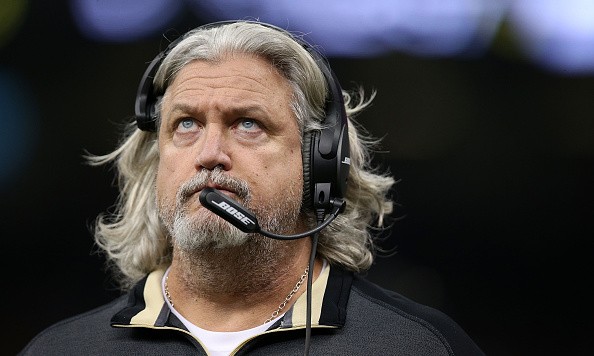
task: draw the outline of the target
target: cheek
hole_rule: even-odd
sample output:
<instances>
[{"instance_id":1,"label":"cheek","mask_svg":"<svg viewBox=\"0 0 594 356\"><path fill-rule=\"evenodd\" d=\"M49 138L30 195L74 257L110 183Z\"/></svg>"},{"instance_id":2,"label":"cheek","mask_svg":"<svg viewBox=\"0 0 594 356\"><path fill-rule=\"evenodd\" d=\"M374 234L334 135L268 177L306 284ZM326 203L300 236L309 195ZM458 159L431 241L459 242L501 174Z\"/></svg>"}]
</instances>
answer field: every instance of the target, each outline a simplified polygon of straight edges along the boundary
<instances>
[{"instance_id":1,"label":"cheek","mask_svg":"<svg viewBox=\"0 0 594 356\"><path fill-rule=\"evenodd\" d=\"M167 178L171 176L171 175L166 174L160 164L159 166L156 178L156 191L157 201L160 203L164 201L170 201L171 199L169 198L171 194L166 188L170 185Z\"/></svg>"},{"instance_id":2,"label":"cheek","mask_svg":"<svg viewBox=\"0 0 594 356\"><path fill-rule=\"evenodd\" d=\"M284 196L299 196L303 186L303 165L300 151L287 150L285 154L273 156L264 162L263 169L254 173L254 176L260 178L260 184L265 192L270 192L265 195Z\"/></svg>"},{"instance_id":3,"label":"cheek","mask_svg":"<svg viewBox=\"0 0 594 356\"><path fill-rule=\"evenodd\" d=\"M180 170L182 166L181 164L175 164L175 160L167 159L167 156L162 155L158 167L156 179L156 192L158 201L166 200L167 201L174 201L178 189L183 180Z\"/></svg>"}]
</instances>

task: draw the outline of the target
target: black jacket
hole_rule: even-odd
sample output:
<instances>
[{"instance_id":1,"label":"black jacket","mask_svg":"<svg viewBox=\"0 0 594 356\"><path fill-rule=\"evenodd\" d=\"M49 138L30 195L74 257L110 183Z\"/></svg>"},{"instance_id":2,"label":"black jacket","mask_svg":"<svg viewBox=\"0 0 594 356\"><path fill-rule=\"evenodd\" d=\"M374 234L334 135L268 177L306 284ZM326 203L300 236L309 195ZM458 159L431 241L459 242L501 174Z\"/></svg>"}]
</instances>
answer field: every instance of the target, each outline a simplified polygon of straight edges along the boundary
<instances>
[{"instance_id":1,"label":"black jacket","mask_svg":"<svg viewBox=\"0 0 594 356\"><path fill-rule=\"evenodd\" d=\"M335 265L319 276L312 288L312 326L310 355L483 355L482 351L454 321L439 311L416 303L396 293L384 289ZM123 296L106 305L60 322L41 332L21 351L20 356L34 355L207 355L199 340L190 334L164 301L161 286L163 269L150 274L133 288L127 296ZM284 316L267 331L243 343L236 351L236 355L303 355L305 335L306 296L305 292Z\"/></svg>"}]
</instances>

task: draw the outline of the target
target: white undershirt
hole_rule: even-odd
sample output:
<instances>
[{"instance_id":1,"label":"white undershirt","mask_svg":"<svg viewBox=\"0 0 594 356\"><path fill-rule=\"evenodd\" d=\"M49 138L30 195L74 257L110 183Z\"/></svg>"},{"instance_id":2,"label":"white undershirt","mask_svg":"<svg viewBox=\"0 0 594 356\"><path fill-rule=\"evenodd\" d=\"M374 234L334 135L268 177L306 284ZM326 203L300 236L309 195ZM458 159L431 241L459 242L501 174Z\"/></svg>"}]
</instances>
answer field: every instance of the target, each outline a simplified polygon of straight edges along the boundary
<instances>
[{"instance_id":1,"label":"white undershirt","mask_svg":"<svg viewBox=\"0 0 594 356\"><path fill-rule=\"evenodd\" d=\"M188 330L202 342L209 355L218 356L227 356L242 343L246 340L256 335L263 333L273 324L284 316L284 313L279 315L278 317L269 322L250 329L232 332L216 332L203 329L193 324L181 315L171 304L165 294L165 281L169 272L169 267L162 278L162 291L165 300L173 314L177 316L181 322L185 325ZM326 268L327 262L324 260L322 271Z\"/></svg>"},{"instance_id":2,"label":"white undershirt","mask_svg":"<svg viewBox=\"0 0 594 356\"><path fill-rule=\"evenodd\" d=\"M250 329L232 332L219 332L203 329L193 324L186 319L173 308L170 306L172 311L188 329L193 334L202 342L209 355L218 356L227 356L243 342L248 339L265 331L275 322L282 317L282 315L270 322Z\"/></svg>"}]
</instances>

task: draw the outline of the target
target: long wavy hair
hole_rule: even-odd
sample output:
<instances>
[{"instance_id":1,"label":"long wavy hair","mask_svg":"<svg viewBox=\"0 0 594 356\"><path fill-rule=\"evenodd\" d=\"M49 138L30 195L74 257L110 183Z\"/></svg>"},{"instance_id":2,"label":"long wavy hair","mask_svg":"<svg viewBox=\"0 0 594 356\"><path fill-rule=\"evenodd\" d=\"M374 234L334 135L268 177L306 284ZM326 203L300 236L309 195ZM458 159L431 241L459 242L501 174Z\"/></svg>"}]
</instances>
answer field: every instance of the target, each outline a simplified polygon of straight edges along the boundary
<instances>
[{"instance_id":1,"label":"long wavy hair","mask_svg":"<svg viewBox=\"0 0 594 356\"><path fill-rule=\"evenodd\" d=\"M86 158L90 165L112 165L115 169L120 193L112 211L97 216L94 227L94 238L99 251L105 254L107 263L121 289L126 290L152 270L170 264L172 257L172 248L167 231L159 219L156 200L155 182L159 157L157 142L158 133L140 131L132 121L125 127L119 146L112 152L104 155L87 154ZM230 24L192 30L166 56L154 78L155 89L166 94L166 89L183 66L194 60L220 61L235 55L249 54L266 59L289 81L293 91L293 109L303 135L319 129L328 90L323 74L307 50L288 33L252 22L236 22ZM387 172L371 166L372 154L380 141L370 136L368 132L354 121L354 117L370 104L375 96L375 91L366 98L362 87L352 92L342 91L349 123L349 138L351 157L350 173L345 197L347 209L319 234L318 255L332 263L356 272L367 270L372 264L377 250L374 239L393 209L390 190L396 181Z\"/></svg>"}]
</instances>

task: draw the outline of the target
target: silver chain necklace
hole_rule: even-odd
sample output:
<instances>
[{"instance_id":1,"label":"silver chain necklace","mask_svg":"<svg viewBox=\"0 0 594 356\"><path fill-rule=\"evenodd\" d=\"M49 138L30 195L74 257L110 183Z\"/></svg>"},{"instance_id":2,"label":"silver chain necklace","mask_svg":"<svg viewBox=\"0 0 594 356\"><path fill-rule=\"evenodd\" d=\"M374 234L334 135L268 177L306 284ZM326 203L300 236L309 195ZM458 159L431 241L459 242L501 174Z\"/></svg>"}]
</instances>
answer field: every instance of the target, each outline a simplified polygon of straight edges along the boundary
<instances>
[{"instance_id":1,"label":"silver chain necklace","mask_svg":"<svg viewBox=\"0 0 594 356\"><path fill-rule=\"evenodd\" d=\"M280 311L284 309L288 303L297 292L305 281L309 272L309 265L300 277L300 278L294 287L281 303L280 303L278 307L271 315L263 324L269 323L279 315ZM164 285L164 289L167 299L171 305L171 307L175 307L171 297L168 287L168 280L169 274L167 274Z\"/></svg>"},{"instance_id":2,"label":"silver chain necklace","mask_svg":"<svg viewBox=\"0 0 594 356\"><path fill-rule=\"evenodd\" d=\"M280 303L278 307L271 315L263 324L265 324L271 321L277 317L282 309L284 309L287 304L292 298L296 292L300 289L301 286L304 282L305 281L309 271L309 267L308 265L298 281L295 286L291 291L286 297L283 302Z\"/></svg>"}]
</instances>

